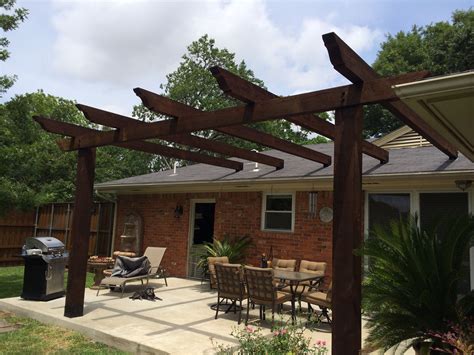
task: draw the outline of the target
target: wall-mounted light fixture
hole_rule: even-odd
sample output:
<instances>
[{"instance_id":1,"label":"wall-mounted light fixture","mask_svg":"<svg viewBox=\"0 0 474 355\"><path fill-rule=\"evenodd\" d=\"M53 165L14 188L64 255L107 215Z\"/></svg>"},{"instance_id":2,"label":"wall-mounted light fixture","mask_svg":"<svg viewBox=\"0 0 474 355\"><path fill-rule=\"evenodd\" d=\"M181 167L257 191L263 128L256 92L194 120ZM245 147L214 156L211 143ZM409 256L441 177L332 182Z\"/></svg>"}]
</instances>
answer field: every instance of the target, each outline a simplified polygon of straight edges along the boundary
<instances>
[{"instance_id":1,"label":"wall-mounted light fixture","mask_svg":"<svg viewBox=\"0 0 474 355\"><path fill-rule=\"evenodd\" d=\"M455 183L456 187L463 191L467 190L472 184L472 180L456 180Z\"/></svg>"},{"instance_id":2,"label":"wall-mounted light fixture","mask_svg":"<svg viewBox=\"0 0 474 355\"><path fill-rule=\"evenodd\" d=\"M177 204L175 209L174 212L174 217L177 218L181 217L183 214L183 206L179 204Z\"/></svg>"},{"instance_id":3,"label":"wall-mounted light fixture","mask_svg":"<svg viewBox=\"0 0 474 355\"><path fill-rule=\"evenodd\" d=\"M317 209L317 193L318 192L312 191L308 194L309 196L309 200L308 213L313 219L316 215Z\"/></svg>"}]
</instances>

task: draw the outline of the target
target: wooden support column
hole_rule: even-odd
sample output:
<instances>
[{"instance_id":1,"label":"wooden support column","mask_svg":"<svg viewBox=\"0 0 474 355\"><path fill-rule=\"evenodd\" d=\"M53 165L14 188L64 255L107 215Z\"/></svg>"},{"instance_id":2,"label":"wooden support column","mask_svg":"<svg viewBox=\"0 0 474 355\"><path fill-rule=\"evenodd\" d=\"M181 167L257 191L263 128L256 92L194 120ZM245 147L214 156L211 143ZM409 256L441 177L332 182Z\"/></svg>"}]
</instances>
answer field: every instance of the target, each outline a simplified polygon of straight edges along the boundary
<instances>
[{"instance_id":1,"label":"wooden support column","mask_svg":"<svg viewBox=\"0 0 474 355\"><path fill-rule=\"evenodd\" d=\"M356 107L336 110L335 117L336 129L334 159L334 199L333 206L334 210L333 231L333 271L332 314L333 318L332 329L332 353L337 355L342 354L352 355L359 354L361 346L361 257L353 255L353 250L359 247L362 239L362 146L362 123L363 109L361 105Z\"/></svg>"},{"instance_id":2,"label":"wooden support column","mask_svg":"<svg viewBox=\"0 0 474 355\"><path fill-rule=\"evenodd\" d=\"M90 231L91 213L93 205L93 187L95 168L95 149L85 148L78 151L75 201L71 235L71 247L68 265L68 281L66 295L66 301L64 315L70 318L83 316L85 288Z\"/></svg>"}]
</instances>

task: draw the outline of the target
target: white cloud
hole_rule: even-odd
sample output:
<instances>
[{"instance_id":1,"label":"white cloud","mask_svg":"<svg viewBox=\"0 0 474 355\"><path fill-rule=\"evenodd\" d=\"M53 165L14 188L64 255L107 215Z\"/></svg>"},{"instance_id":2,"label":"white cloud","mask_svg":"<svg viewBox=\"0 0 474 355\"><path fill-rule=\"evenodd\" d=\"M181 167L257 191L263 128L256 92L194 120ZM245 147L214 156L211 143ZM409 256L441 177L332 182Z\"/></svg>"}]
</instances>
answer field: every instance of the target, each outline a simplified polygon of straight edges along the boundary
<instances>
[{"instance_id":1,"label":"white cloud","mask_svg":"<svg viewBox=\"0 0 474 355\"><path fill-rule=\"evenodd\" d=\"M244 59L257 76L263 79L269 88L280 94L287 94L317 89L341 82L340 75L333 70L321 37L323 33L334 31L359 53L373 51L382 37L381 31L369 27L337 24L334 16L305 18L297 30L289 33L271 19L268 9L268 4L262 1L138 1L123 0L119 1L56 1L53 21L57 36L54 47L54 66L60 72L69 77L90 82L106 83L111 86L133 87L145 83L156 85L164 80L165 75L176 68L188 45L205 33L216 39L218 47L225 47L236 53L237 59ZM310 2L308 6L321 6Z\"/></svg>"}]
</instances>

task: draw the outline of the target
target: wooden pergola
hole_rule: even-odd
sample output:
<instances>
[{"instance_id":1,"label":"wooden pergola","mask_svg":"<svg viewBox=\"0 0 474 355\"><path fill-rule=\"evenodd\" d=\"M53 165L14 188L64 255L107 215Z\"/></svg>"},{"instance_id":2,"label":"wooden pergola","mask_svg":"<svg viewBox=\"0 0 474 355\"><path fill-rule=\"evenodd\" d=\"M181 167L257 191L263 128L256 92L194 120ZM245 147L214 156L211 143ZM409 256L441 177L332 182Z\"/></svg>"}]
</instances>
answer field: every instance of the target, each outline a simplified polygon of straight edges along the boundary
<instances>
[{"instance_id":1,"label":"wooden pergola","mask_svg":"<svg viewBox=\"0 0 474 355\"><path fill-rule=\"evenodd\" d=\"M378 159L382 165L389 160L388 152L362 139L363 105L380 103L386 108L452 159L457 158L457 150L400 101L391 86L422 79L429 75L427 71L415 72L392 77L379 77L371 67L334 33L323 34L323 40L334 68L353 83L349 85L284 97L280 97L218 67L210 69L224 93L241 101L243 105L210 112L204 112L141 88L134 90L147 108L156 113L166 115L171 118L154 123L147 123L85 105L77 105L89 121L112 128L106 131L95 130L40 116L33 117L46 131L68 137L57 141L63 151L78 151L77 175L74 218L72 225L72 247L69 263L68 283L64 316L79 317L83 314L89 231L92 202L96 147L112 145L169 157L218 166L238 171L243 169L242 162L226 159L225 156L237 157L282 169L285 163L282 159L195 136L193 132L204 130L214 130L310 160L325 167L334 163L333 240L332 353L337 354L358 354L361 347L361 257L353 255L353 250L359 247L363 238L362 227L363 202L362 183L362 153ZM334 162L328 155L295 144L246 126L251 123L284 118L294 124L334 140ZM148 141L155 138L201 149L200 153L179 149ZM335 125L320 119L315 114L335 109ZM205 154L201 151L216 152L224 158Z\"/></svg>"}]
</instances>

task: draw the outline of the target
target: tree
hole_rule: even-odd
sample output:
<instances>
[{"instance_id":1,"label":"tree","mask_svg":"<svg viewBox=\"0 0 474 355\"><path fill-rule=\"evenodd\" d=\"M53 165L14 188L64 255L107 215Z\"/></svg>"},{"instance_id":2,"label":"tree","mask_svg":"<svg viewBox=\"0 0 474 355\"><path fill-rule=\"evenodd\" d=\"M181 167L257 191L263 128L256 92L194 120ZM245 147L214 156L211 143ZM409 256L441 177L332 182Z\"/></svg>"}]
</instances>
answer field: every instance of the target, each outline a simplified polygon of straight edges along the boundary
<instances>
[{"instance_id":1,"label":"tree","mask_svg":"<svg viewBox=\"0 0 474 355\"><path fill-rule=\"evenodd\" d=\"M59 137L46 132L32 119L32 115L42 115L87 127L92 127L71 101L49 95L40 91L15 97L8 102L0 105L0 214L14 208L27 209L42 203L72 200L75 189L76 163L76 154L62 152L54 142ZM161 162L148 154L110 146L97 148L97 165L95 182L99 182L147 173L156 170Z\"/></svg>"},{"instance_id":2,"label":"tree","mask_svg":"<svg viewBox=\"0 0 474 355\"><path fill-rule=\"evenodd\" d=\"M210 111L238 105L243 103L224 94L208 69L213 66L220 66L259 86L264 88L263 81L255 77L253 71L249 69L244 61L237 63L235 59L235 54L230 52L226 49L220 49L215 46L215 41L205 35L193 42L187 48L187 53L182 56L182 61L176 70L166 76L168 82L160 85L164 95L172 99L186 104L201 110ZM285 120L272 121L253 124L252 127L290 141L301 144L320 142L327 142L321 137L311 140L309 136L309 132L305 130L296 131L292 125ZM262 146L236 138L227 136L215 131L200 131L198 135L214 140L218 140L248 149L263 150ZM164 118L154 114L141 105L135 107L133 115L145 121L151 121Z\"/></svg>"},{"instance_id":3,"label":"tree","mask_svg":"<svg viewBox=\"0 0 474 355\"><path fill-rule=\"evenodd\" d=\"M412 71L429 70L432 75L441 75L473 69L474 65L474 10L470 9L466 11L455 11L452 15L452 22L440 22L428 25L424 27L414 26L411 31L406 32L400 31L394 36L389 34L382 46L372 67L381 75L386 76L395 75ZM394 117L379 105L370 105L366 110L364 121L364 136L369 137L376 137L392 131L403 125L402 121Z\"/></svg>"},{"instance_id":4,"label":"tree","mask_svg":"<svg viewBox=\"0 0 474 355\"><path fill-rule=\"evenodd\" d=\"M19 24L26 19L28 14L28 10L24 8L13 8L17 0L0 0L0 8L11 13L4 13L0 14L0 28L5 32L13 30L18 28ZM7 75L0 75L0 98L2 95L9 88L13 85L16 79L15 75L11 76ZM0 37L0 61L6 61L9 57L10 53L7 49L9 44L9 40L5 37Z\"/></svg>"}]
</instances>

